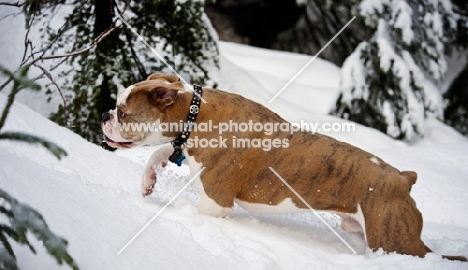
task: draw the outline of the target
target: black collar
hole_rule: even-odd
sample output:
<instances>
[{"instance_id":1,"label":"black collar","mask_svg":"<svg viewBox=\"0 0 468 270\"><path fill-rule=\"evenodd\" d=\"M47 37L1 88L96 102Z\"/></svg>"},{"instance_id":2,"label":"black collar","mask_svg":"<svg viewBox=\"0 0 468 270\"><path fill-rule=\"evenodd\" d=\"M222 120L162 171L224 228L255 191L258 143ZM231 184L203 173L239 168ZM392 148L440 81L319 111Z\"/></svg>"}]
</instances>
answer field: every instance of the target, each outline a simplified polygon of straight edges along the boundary
<instances>
[{"instance_id":1,"label":"black collar","mask_svg":"<svg viewBox=\"0 0 468 270\"><path fill-rule=\"evenodd\" d=\"M174 152L169 158L170 161L180 166L182 162L185 158L182 151L182 147L187 141L190 135L192 128L195 123L197 116L200 110L201 101L202 97L202 87L198 85L193 84L193 89L194 93L189 110L189 114L185 123L183 131L179 135L178 137L171 142L174 148Z\"/></svg>"}]
</instances>

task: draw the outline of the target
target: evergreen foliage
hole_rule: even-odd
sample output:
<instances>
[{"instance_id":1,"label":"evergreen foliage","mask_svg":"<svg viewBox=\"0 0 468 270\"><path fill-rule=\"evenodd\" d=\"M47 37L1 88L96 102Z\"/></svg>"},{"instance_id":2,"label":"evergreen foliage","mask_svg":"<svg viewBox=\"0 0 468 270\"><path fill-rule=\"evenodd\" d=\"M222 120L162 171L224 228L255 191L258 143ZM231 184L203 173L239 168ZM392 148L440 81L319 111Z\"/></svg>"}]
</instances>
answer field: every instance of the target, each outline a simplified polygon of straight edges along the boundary
<instances>
[{"instance_id":1,"label":"evergreen foliage","mask_svg":"<svg viewBox=\"0 0 468 270\"><path fill-rule=\"evenodd\" d=\"M466 136L468 136L468 70L468 65L466 65L462 71L455 79L452 83L448 90L444 95L444 98L448 101L444 112L445 122L453 127Z\"/></svg>"},{"instance_id":2,"label":"evergreen foliage","mask_svg":"<svg viewBox=\"0 0 468 270\"><path fill-rule=\"evenodd\" d=\"M447 68L445 57L447 49L446 44L453 42L456 30L456 23L454 19L454 11L450 2L441 0L432 1L400 0L377 1L365 0L359 5L360 13L369 28L375 29L375 33L370 41L362 42L345 62L342 71L342 90L333 113L368 126L376 128L394 138L409 141L413 140L424 135L424 119L429 115L442 119L443 109L442 96L433 83L442 80Z\"/></svg>"},{"instance_id":3,"label":"evergreen foliage","mask_svg":"<svg viewBox=\"0 0 468 270\"><path fill-rule=\"evenodd\" d=\"M277 36L277 40L272 46L272 48L314 55L329 41L356 15L358 6L361 0L319 0L309 1L303 0L298 2L303 2L304 8L300 17L292 28L282 32ZM360 42L371 36L372 30L366 27L361 17L357 17L327 48L319 56L341 66L346 58L351 54Z\"/></svg>"},{"instance_id":4,"label":"evergreen foliage","mask_svg":"<svg viewBox=\"0 0 468 270\"><path fill-rule=\"evenodd\" d=\"M35 249L28 240L28 233L33 234L38 240L42 242L47 252L60 264L66 263L73 269L79 269L67 251L67 241L54 234L48 227L41 214L30 207L19 202L0 188L0 217L2 217L0 224L0 269L14 270L18 269L16 257L12 246L9 242L12 240L19 244L28 246L32 253L36 253ZM39 137L32 135L19 132L6 132L2 131L16 94L23 88L29 88L35 90L39 90L40 86L27 78L28 66L21 67L17 72L12 72L0 66L0 72L9 80L13 82L13 88L9 96L0 118L0 140L10 140L35 144L40 144L48 150L59 159L67 154L65 151L55 144ZM5 84L1 87L4 87L9 84Z\"/></svg>"},{"instance_id":5,"label":"evergreen foliage","mask_svg":"<svg viewBox=\"0 0 468 270\"><path fill-rule=\"evenodd\" d=\"M206 11L215 26L220 34L220 38L227 41L242 42L253 46L278 50L297 52L303 54L314 55L350 21L357 12L356 7L361 0L273 0L266 1L260 0L239 1L224 0L206 1ZM372 33L364 24L363 20L357 18L320 55L321 58L326 59L340 66L362 40L367 39Z\"/></svg>"},{"instance_id":6,"label":"evergreen foliage","mask_svg":"<svg viewBox=\"0 0 468 270\"><path fill-rule=\"evenodd\" d=\"M177 71L190 79L192 83L214 85L210 72L218 68L218 58L217 37L203 11L203 1L192 0L182 1L159 0L127 1L97 0L93 1L79 0L53 0L49 1L29 1L24 8L29 24L33 19L36 26L42 25L43 47L55 52L65 52L76 51L90 44L103 33L119 24L92 50L68 59L68 66L60 75L62 88L68 102L64 105L60 105L56 113L51 116L52 120L71 129L90 141L97 143L102 141L100 124L102 112L114 108L117 92L136 82L143 80L153 72L170 71L156 56L132 31L119 21L117 14L121 14L124 18L145 40L152 47ZM50 23L59 12L69 14L64 17L65 23L57 29ZM53 93L51 87L48 93Z\"/></svg>"},{"instance_id":7,"label":"evergreen foliage","mask_svg":"<svg viewBox=\"0 0 468 270\"><path fill-rule=\"evenodd\" d=\"M42 242L46 250L56 261L60 266L64 263L68 265L73 269L79 269L70 255L67 250L67 241L53 233L48 227L44 219L41 214L30 207L19 202L0 188L0 215L4 216L9 221L6 223L0 223L0 269L13 270L19 269L17 265L17 260L13 248L10 243L9 238L19 244L28 246L31 252L36 254L36 250L31 244L28 238L28 233L34 235L38 240Z\"/></svg>"},{"instance_id":8,"label":"evergreen foliage","mask_svg":"<svg viewBox=\"0 0 468 270\"><path fill-rule=\"evenodd\" d=\"M453 127L466 136L468 136L468 63L453 81L444 95L446 103L444 114L444 118L445 122ZM455 45L462 51L468 49L468 3L464 0L454 0L454 9L456 10L457 18L456 16L457 26L456 41Z\"/></svg>"},{"instance_id":9,"label":"evergreen foliage","mask_svg":"<svg viewBox=\"0 0 468 270\"><path fill-rule=\"evenodd\" d=\"M66 156L66 152L60 147L54 143L33 135L27 134L20 132L6 132L2 131L13 102L16 95L20 90L24 88L28 88L36 91L40 90L40 86L28 79L27 74L30 66L25 66L21 68L17 71L13 73L0 65L0 73L4 75L8 80L13 81L13 85L11 93L9 94L7 102L1 114L0 121L0 140L9 140L29 143L32 144L39 144L46 148L50 152L59 159L64 156ZM2 86L5 87L6 83Z\"/></svg>"}]
</instances>

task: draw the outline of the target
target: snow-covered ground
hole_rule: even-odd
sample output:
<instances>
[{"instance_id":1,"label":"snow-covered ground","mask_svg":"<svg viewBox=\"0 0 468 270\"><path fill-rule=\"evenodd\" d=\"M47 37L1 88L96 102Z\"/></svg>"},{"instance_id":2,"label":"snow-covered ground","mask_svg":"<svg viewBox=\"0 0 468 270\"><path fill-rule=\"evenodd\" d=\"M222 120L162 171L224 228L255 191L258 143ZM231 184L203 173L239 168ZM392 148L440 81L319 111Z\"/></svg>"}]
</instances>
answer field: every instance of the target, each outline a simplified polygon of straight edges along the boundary
<instances>
[{"instance_id":1,"label":"snow-covered ground","mask_svg":"<svg viewBox=\"0 0 468 270\"><path fill-rule=\"evenodd\" d=\"M369 251L361 235L344 233L341 229L339 217L329 214L323 216L359 253L354 255L311 213L276 215L251 215L239 208L226 218L220 219L198 214L196 207L198 191L191 185L165 210L119 255L116 253L189 181L188 168L171 165L160 172L155 192L145 199L140 194L140 176L145 162L155 147L146 147L111 153L87 142L67 129L58 126L20 103L15 103L5 129L32 133L58 143L68 152L68 156L59 161L42 148L20 143L0 142L0 187L21 201L40 211L52 230L69 241L69 251L82 269L309 269L468 269L468 263L448 261L435 254L429 254L423 259L405 255L374 253ZM426 122L428 136L416 145L410 146L393 140L380 132L358 125L354 133L326 133L370 151L402 170L416 170L420 176L413 189L412 194L424 216L423 241L438 254L468 255L468 198L465 193L468 188L467 176L468 144L466 138L433 118ZM264 50L221 42L221 57L220 88L242 94L265 105L291 121L326 122L345 122L327 114L338 94L339 68L325 61L318 59L272 103L267 103L308 60L310 56ZM14 246L21 269L59 269L38 242L33 242L39 254L33 255L27 248ZM6 96L0 92L0 108L4 107Z\"/></svg>"}]
</instances>

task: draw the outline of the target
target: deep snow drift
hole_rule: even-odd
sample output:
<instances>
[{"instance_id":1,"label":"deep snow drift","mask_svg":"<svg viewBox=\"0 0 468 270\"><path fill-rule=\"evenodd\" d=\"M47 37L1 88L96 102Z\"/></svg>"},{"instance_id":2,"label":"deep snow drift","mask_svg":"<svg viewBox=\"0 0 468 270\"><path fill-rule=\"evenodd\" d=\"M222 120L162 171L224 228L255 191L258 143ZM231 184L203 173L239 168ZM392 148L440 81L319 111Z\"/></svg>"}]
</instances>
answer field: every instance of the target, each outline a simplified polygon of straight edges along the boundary
<instances>
[{"instance_id":1,"label":"deep snow drift","mask_svg":"<svg viewBox=\"0 0 468 270\"><path fill-rule=\"evenodd\" d=\"M341 219L328 213L323 216L360 254L354 255L311 213L276 215L251 215L238 208L227 218L219 219L198 214L195 206L199 195L192 184L120 255L116 254L189 180L187 166L178 167L172 165L160 171L155 191L150 197L142 198L140 194L140 177L144 164L155 147L140 148L112 153L91 144L64 128L60 127L21 104L15 103L4 130L23 131L44 137L61 145L69 154L60 162L42 148L19 143L0 142L0 187L24 203L27 203L42 213L52 230L69 241L69 251L82 269L340 269L468 269L468 263L447 261L435 254L429 254L423 259L405 255L374 253L368 250L361 235L344 233L339 226ZM395 141L377 131L357 125L356 132L326 134L356 145L374 153L401 170L416 170L419 177L412 194L424 216L423 241L438 254L468 255L468 198L465 193L468 188L467 175L468 143L465 138L436 120L431 119L426 122L429 136L414 146ZM288 81L287 69L293 75L310 57L295 54L266 51L238 45L221 43L221 54L220 88L245 95L269 107L290 121L304 120L312 122L345 121L325 114L336 97L339 68L319 59L273 103L266 103ZM44 252L39 243L32 241L39 253L33 256L27 248L15 246L20 269L55 269L60 268ZM0 93L0 109L4 106L6 99L4 93Z\"/></svg>"}]
</instances>

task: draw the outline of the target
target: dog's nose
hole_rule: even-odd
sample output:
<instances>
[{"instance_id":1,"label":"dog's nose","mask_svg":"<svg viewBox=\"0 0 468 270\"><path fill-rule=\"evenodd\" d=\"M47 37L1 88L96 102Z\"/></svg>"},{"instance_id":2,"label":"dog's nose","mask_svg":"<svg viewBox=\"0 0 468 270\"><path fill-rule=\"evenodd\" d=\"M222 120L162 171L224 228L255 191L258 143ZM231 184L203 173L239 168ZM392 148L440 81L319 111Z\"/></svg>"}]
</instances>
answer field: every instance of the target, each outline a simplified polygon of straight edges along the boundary
<instances>
[{"instance_id":1,"label":"dog's nose","mask_svg":"<svg viewBox=\"0 0 468 270\"><path fill-rule=\"evenodd\" d=\"M111 116L109 112L105 112L103 113L102 114L102 123L104 123L111 119Z\"/></svg>"}]
</instances>

